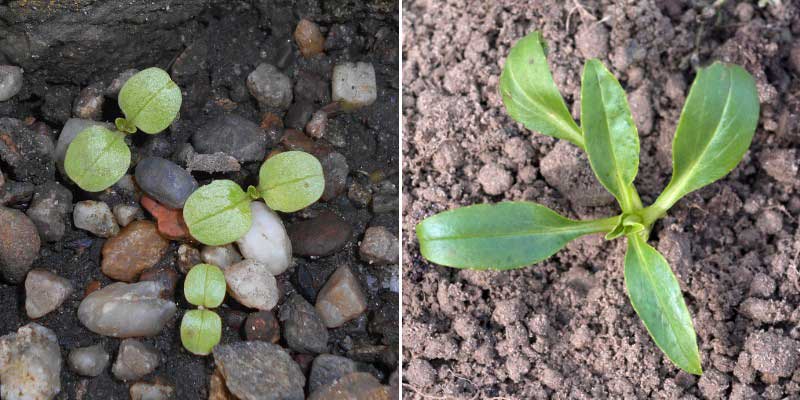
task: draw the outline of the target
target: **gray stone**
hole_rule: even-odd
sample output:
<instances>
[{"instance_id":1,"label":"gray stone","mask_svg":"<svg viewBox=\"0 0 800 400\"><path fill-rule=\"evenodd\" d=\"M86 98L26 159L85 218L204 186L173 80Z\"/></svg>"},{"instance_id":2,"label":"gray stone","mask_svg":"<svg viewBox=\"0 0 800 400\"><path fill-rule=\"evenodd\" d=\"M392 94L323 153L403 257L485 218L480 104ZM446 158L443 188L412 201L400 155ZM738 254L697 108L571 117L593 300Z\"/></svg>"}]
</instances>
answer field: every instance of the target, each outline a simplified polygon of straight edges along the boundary
<instances>
[{"instance_id":1,"label":"gray stone","mask_svg":"<svg viewBox=\"0 0 800 400\"><path fill-rule=\"evenodd\" d=\"M192 137L192 144L198 153L211 154L222 152L235 158L240 162L262 161L266 154L266 137L262 130L255 123L236 115L221 115L202 126L198 130Z\"/></svg>"},{"instance_id":2,"label":"gray stone","mask_svg":"<svg viewBox=\"0 0 800 400\"><path fill-rule=\"evenodd\" d=\"M120 226L125 227L142 215L142 211L139 207L135 206L122 204L119 204L113 207L112 211L116 219Z\"/></svg>"},{"instance_id":3,"label":"gray stone","mask_svg":"<svg viewBox=\"0 0 800 400\"><path fill-rule=\"evenodd\" d=\"M0 272L6 281L13 283L21 283L24 279L34 261L38 258L41 243L35 224L21 211L0 206Z\"/></svg>"},{"instance_id":4,"label":"gray stone","mask_svg":"<svg viewBox=\"0 0 800 400\"><path fill-rule=\"evenodd\" d=\"M236 172L241 170L241 166L235 158L222 152L218 152L213 154L192 154L188 156L186 163L186 167L188 171L198 171L211 173L220 172Z\"/></svg>"},{"instance_id":5,"label":"gray stone","mask_svg":"<svg viewBox=\"0 0 800 400\"><path fill-rule=\"evenodd\" d=\"M31 204L26 213L36 226L41 239L52 242L58 241L64 236L66 229L66 223L65 219L68 213L72 211L72 192L57 182L49 182L37 187L32 200Z\"/></svg>"},{"instance_id":6,"label":"gray stone","mask_svg":"<svg viewBox=\"0 0 800 400\"><path fill-rule=\"evenodd\" d=\"M124 338L129 337L152 336L157 335L165 325L176 313L176 305L172 302L159 298L164 286L159 282L149 281L130 284L118 282L91 293L81 303L78 310L78 317L82 324L92 331L101 335Z\"/></svg>"},{"instance_id":7,"label":"gray stone","mask_svg":"<svg viewBox=\"0 0 800 400\"><path fill-rule=\"evenodd\" d=\"M202 250L200 254L203 262L209 264L215 265L223 269L242 260L242 257L232 244L221 246L205 246Z\"/></svg>"},{"instance_id":8,"label":"gray stone","mask_svg":"<svg viewBox=\"0 0 800 400\"><path fill-rule=\"evenodd\" d=\"M224 268L223 271L227 284L228 292L236 301L247 307L266 311L270 310L276 306L279 298L279 292L276 279L265 265L254 260L246 259L245 260Z\"/></svg>"},{"instance_id":9,"label":"gray stone","mask_svg":"<svg viewBox=\"0 0 800 400\"><path fill-rule=\"evenodd\" d=\"M308 121L309 121L314 110L314 104L304 99L298 99L298 101L294 102L287 112L287 113L284 119L284 124L286 128L290 128L302 131Z\"/></svg>"},{"instance_id":10,"label":"gray stone","mask_svg":"<svg viewBox=\"0 0 800 400\"><path fill-rule=\"evenodd\" d=\"M343 193L346 188L346 183L349 172L349 168L345 156L337 152L332 152L320 157L320 162L322 166L325 182L325 187L321 198L326 201L330 201Z\"/></svg>"},{"instance_id":11,"label":"gray stone","mask_svg":"<svg viewBox=\"0 0 800 400\"><path fill-rule=\"evenodd\" d=\"M371 264L393 264L398 262L399 256L399 244L396 236L383 226L367 228L359 248L359 252L361 259Z\"/></svg>"},{"instance_id":12,"label":"gray stone","mask_svg":"<svg viewBox=\"0 0 800 400\"><path fill-rule=\"evenodd\" d=\"M0 65L0 101L7 101L17 94L21 90L23 83L23 72L21 68L9 65Z\"/></svg>"},{"instance_id":13,"label":"gray stone","mask_svg":"<svg viewBox=\"0 0 800 400\"><path fill-rule=\"evenodd\" d=\"M316 303L315 308L325 324L329 328L336 328L351 320L356 318L366 310L366 298L356 277L351 270L349 266L343 265L334 272L320 291Z\"/></svg>"},{"instance_id":14,"label":"gray stone","mask_svg":"<svg viewBox=\"0 0 800 400\"><path fill-rule=\"evenodd\" d=\"M328 354L321 354L313 360L309 377L309 392L313 393L319 388L332 383L344 376L357 371L357 366L355 362L348 358L340 356Z\"/></svg>"},{"instance_id":15,"label":"gray stone","mask_svg":"<svg viewBox=\"0 0 800 400\"><path fill-rule=\"evenodd\" d=\"M286 351L279 346L261 341L248 341L216 346L213 351L215 364L223 376L227 387L232 394L242 400L301 400L305 399L304 390L306 379L299 366Z\"/></svg>"},{"instance_id":16,"label":"gray stone","mask_svg":"<svg viewBox=\"0 0 800 400\"><path fill-rule=\"evenodd\" d=\"M62 129L55 147L54 157L59 170L66 178L66 173L64 169L64 162L67 149L76 136L85 129L91 126L102 126L112 130L116 128L111 124L85 119L72 118L66 122Z\"/></svg>"},{"instance_id":17,"label":"gray stone","mask_svg":"<svg viewBox=\"0 0 800 400\"><path fill-rule=\"evenodd\" d=\"M372 199L372 211L376 214L397 212L399 208L399 198L397 194L387 194L383 193L374 195Z\"/></svg>"},{"instance_id":18,"label":"gray stone","mask_svg":"<svg viewBox=\"0 0 800 400\"><path fill-rule=\"evenodd\" d=\"M294 350L300 353L322 353L327 351L328 347L328 331L314 307L298 294L293 294L280 308L279 318L282 323L283 331L283 335L289 347Z\"/></svg>"},{"instance_id":19,"label":"gray stone","mask_svg":"<svg viewBox=\"0 0 800 400\"><path fill-rule=\"evenodd\" d=\"M349 110L356 109L373 104L377 98L377 89L375 73L373 66L368 63L361 62L355 63L348 62L336 65L333 70L332 85L332 97L333 101L339 101L344 110Z\"/></svg>"},{"instance_id":20,"label":"gray stone","mask_svg":"<svg viewBox=\"0 0 800 400\"><path fill-rule=\"evenodd\" d=\"M172 386L164 383L158 382L152 383L138 382L131 385L129 392L132 400L164 400L173 399L175 396L175 388Z\"/></svg>"},{"instance_id":21,"label":"gray stone","mask_svg":"<svg viewBox=\"0 0 800 400\"><path fill-rule=\"evenodd\" d=\"M68 364L73 371L80 375L91 377L95 377L101 374L107 366L110 360L110 356L101 344L97 344L89 346L73 349L70 353L68 359Z\"/></svg>"},{"instance_id":22,"label":"gray stone","mask_svg":"<svg viewBox=\"0 0 800 400\"><path fill-rule=\"evenodd\" d=\"M15 333L10 333L0 338L0 398L8 400L52 399L61 391L60 378L62 360L57 337L51 330L35 323L31 323L22 327Z\"/></svg>"},{"instance_id":23,"label":"gray stone","mask_svg":"<svg viewBox=\"0 0 800 400\"><path fill-rule=\"evenodd\" d=\"M247 86L252 96L257 99L262 106L273 107L281 109L287 109L292 102L293 96L291 79L271 64L262 63L247 77Z\"/></svg>"},{"instance_id":24,"label":"gray stone","mask_svg":"<svg viewBox=\"0 0 800 400\"><path fill-rule=\"evenodd\" d=\"M96 120L100 119L105 99L104 94L102 89L96 85L92 85L82 89L79 95L74 101L72 110L73 116L78 118Z\"/></svg>"},{"instance_id":25,"label":"gray stone","mask_svg":"<svg viewBox=\"0 0 800 400\"><path fill-rule=\"evenodd\" d=\"M34 319L39 318L55 310L73 293L74 289L70 281L55 274L49 271L41 269L33 269L28 273L25 281L26 299L25 304L26 312L29 318Z\"/></svg>"},{"instance_id":26,"label":"gray stone","mask_svg":"<svg viewBox=\"0 0 800 400\"><path fill-rule=\"evenodd\" d=\"M112 212L107 203L91 200L87 200L76 203L74 207L73 214L74 224L76 228L86 230L100 237L108 238L114 236L119 233L120 229Z\"/></svg>"},{"instance_id":27,"label":"gray stone","mask_svg":"<svg viewBox=\"0 0 800 400\"><path fill-rule=\"evenodd\" d=\"M126 339L121 342L117 358L112 367L112 373L116 378L124 381L137 380L154 371L157 367L159 363L159 355L155 349L151 346L134 339Z\"/></svg>"},{"instance_id":28,"label":"gray stone","mask_svg":"<svg viewBox=\"0 0 800 400\"><path fill-rule=\"evenodd\" d=\"M198 183L190 173L176 164L163 158L153 157L147 157L138 163L135 170L135 178L141 189L160 203L168 207L175 209L182 209L187 199L198 187Z\"/></svg>"}]
</instances>

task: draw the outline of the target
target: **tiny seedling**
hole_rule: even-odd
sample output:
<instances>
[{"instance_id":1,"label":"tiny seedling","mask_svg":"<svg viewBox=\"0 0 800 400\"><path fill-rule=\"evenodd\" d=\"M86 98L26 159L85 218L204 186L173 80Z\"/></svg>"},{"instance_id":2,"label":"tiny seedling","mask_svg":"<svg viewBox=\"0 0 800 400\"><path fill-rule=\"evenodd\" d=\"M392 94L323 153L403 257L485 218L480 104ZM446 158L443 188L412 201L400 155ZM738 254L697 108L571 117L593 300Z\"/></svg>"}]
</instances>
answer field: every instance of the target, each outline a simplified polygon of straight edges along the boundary
<instances>
[{"instance_id":1,"label":"tiny seedling","mask_svg":"<svg viewBox=\"0 0 800 400\"><path fill-rule=\"evenodd\" d=\"M199 309L187 311L182 320L180 330L181 340L185 348L192 353L198 355L208 355L221 338L221 319L216 313L207 309L218 307L224 299L226 291L226 282L223 272L216 266L208 264L198 264L189 271L184 283L184 296L189 303L199 307Z\"/></svg>"},{"instance_id":2,"label":"tiny seedling","mask_svg":"<svg viewBox=\"0 0 800 400\"><path fill-rule=\"evenodd\" d=\"M122 88L118 97L120 107L126 118L117 118L115 122L118 131L114 132L102 127L92 126L81 131L70 144L65 155L65 172L82 189L91 192L102 191L119 181L129 168L131 159L131 153L124 140L126 134L133 134L139 129L149 134L156 134L167 128L176 118L182 102L181 90L170 78L166 72L155 67L144 70L131 77Z\"/></svg>"},{"instance_id":3,"label":"tiny seedling","mask_svg":"<svg viewBox=\"0 0 800 400\"><path fill-rule=\"evenodd\" d=\"M669 184L650 206L644 206L633 184L639 165L639 140L624 89L599 60L589 60L584 67L581 92L581 128L572 118L553 80L547 64L545 45L539 33L532 33L518 42L511 50L500 78L500 92L509 115L529 129L569 141L587 152L591 167L599 181L617 199L622 213L612 217L583 221L568 219L541 205L529 202L505 202L494 205L474 205L440 213L421 221L416 228L421 255L434 263L457 268L506 270L535 264L553 255L573 239L586 234L605 233L608 240L624 236L628 240L624 263L624 278L631 304L656 344L675 365L692 374L703 374L694 328L677 280L664 257L647 242L652 226L682 197L725 176L739 163L750 145L759 117L759 101L753 78L740 66L716 63L698 72L685 103L672 144L673 173Z\"/></svg>"},{"instance_id":4,"label":"tiny seedling","mask_svg":"<svg viewBox=\"0 0 800 400\"><path fill-rule=\"evenodd\" d=\"M184 220L193 237L206 245L222 245L230 243L242 237L250 228L252 222L250 202L262 198L271 209L283 212L294 212L313 204L321 197L325 184L321 164L313 155L299 151L288 151L271 157L264 162L260 169L258 187L250 186L246 192L235 182L228 180L217 180L196 190L186 201L183 211Z\"/></svg>"}]
</instances>

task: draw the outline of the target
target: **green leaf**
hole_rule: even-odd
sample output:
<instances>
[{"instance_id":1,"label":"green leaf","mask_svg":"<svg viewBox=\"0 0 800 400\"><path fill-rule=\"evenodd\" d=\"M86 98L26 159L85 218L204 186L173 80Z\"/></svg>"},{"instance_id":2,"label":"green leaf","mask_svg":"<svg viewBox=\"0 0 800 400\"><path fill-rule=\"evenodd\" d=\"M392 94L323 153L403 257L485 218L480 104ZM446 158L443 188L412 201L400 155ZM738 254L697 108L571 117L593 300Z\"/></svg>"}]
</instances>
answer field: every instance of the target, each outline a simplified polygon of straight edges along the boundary
<instances>
[{"instance_id":1,"label":"green leaf","mask_svg":"<svg viewBox=\"0 0 800 400\"><path fill-rule=\"evenodd\" d=\"M505 202L494 205L482 204L450 210L427 218L417 225L416 231L421 253L425 258L435 263L456 268L487 269L513 269L533 264L550 257L570 241L582 235L599 232L607 232L613 228L619 217L588 221L577 221L566 218L539 204L528 202Z\"/></svg>"},{"instance_id":2,"label":"green leaf","mask_svg":"<svg viewBox=\"0 0 800 400\"><path fill-rule=\"evenodd\" d=\"M131 160L131 152L124 140L124 135L119 132L113 132L101 126L90 126L79 133L70 144L65 155L65 170L68 176L82 189L89 192L98 192L106 189L120 180L128 170Z\"/></svg>"},{"instance_id":3,"label":"green leaf","mask_svg":"<svg viewBox=\"0 0 800 400\"><path fill-rule=\"evenodd\" d=\"M218 344L221 338L221 332L222 326L220 317L215 312L207 310L190 310L185 313L182 320L180 330L181 340L184 347L190 352L196 355L206 355L210 354L216 344Z\"/></svg>"},{"instance_id":4,"label":"green leaf","mask_svg":"<svg viewBox=\"0 0 800 400\"><path fill-rule=\"evenodd\" d=\"M565 103L554 82L547 63L544 40L539 32L533 32L517 42L511 49L500 77L500 90L504 104L509 115L529 129L554 137L567 140L582 148L584 144L583 134L573 119Z\"/></svg>"},{"instance_id":5,"label":"green leaf","mask_svg":"<svg viewBox=\"0 0 800 400\"><path fill-rule=\"evenodd\" d=\"M260 169L258 189L261 193L267 205L274 210L285 212L293 212L304 208L316 202L322 195L325 183L322 167L318 159L310 154L300 151L288 151L273 156L266 160Z\"/></svg>"},{"instance_id":6,"label":"green leaf","mask_svg":"<svg viewBox=\"0 0 800 400\"><path fill-rule=\"evenodd\" d=\"M235 182L228 180L217 180L196 190L186 201L183 211L184 220L192 236L203 244L219 246L233 242L243 236L250 228L251 224L250 197Z\"/></svg>"},{"instance_id":7,"label":"green leaf","mask_svg":"<svg viewBox=\"0 0 800 400\"><path fill-rule=\"evenodd\" d=\"M591 166L602 185L616 197L624 213L632 211L636 204L632 185L638 171L640 143L637 130L630 111L625 92L617 80L600 61L593 59L586 62L582 78L581 97L581 122L584 134L585 146Z\"/></svg>"},{"instance_id":8,"label":"green leaf","mask_svg":"<svg viewBox=\"0 0 800 400\"><path fill-rule=\"evenodd\" d=\"M226 281L223 273L218 266L207 264L198 264L191 269L187 275L184 284L184 294L187 301L192 304L198 306L202 306L206 308L216 308L221 304L225 296L226 290Z\"/></svg>"},{"instance_id":9,"label":"green leaf","mask_svg":"<svg viewBox=\"0 0 800 400\"><path fill-rule=\"evenodd\" d=\"M672 152L673 164L673 173L670 183L654 204L664 212L685 195L725 176L738 164L749 147L758 121L760 109L757 91L754 80L748 72L739 66L714 63L710 67L700 70L691 88L682 112L673 142Z\"/></svg>"},{"instance_id":10,"label":"green leaf","mask_svg":"<svg viewBox=\"0 0 800 400\"><path fill-rule=\"evenodd\" d=\"M160 132L167 128L176 118L182 102L181 90L164 70L154 67L139 72L130 78L121 89L119 95L119 105L126 117L128 124L134 125L146 133L153 134ZM122 123L117 122L117 127Z\"/></svg>"},{"instance_id":11,"label":"green leaf","mask_svg":"<svg viewBox=\"0 0 800 400\"><path fill-rule=\"evenodd\" d=\"M664 257L655 249L647 244L640 235L632 234L628 236L628 248L625 258L624 276L627 289L631 303L656 344L673 363L683 370L693 374L701 375L702 371L696 336L689 313L682 296L678 282Z\"/></svg>"}]
</instances>

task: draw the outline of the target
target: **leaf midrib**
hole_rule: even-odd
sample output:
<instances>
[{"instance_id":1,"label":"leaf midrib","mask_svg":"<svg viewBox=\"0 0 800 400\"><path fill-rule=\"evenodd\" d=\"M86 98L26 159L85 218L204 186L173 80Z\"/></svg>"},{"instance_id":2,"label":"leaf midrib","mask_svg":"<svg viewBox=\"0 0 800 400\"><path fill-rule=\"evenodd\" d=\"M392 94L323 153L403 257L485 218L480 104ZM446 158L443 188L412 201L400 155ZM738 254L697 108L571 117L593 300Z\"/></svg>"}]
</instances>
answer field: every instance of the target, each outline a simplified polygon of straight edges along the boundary
<instances>
[{"instance_id":1,"label":"leaf midrib","mask_svg":"<svg viewBox=\"0 0 800 400\"><path fill-rule=\"evenodd\" d=\"M98 156L98 157L93 160L92 163L82 170L80 174L77 176L76 180L82 180L88 172L94 168L98 164L100 159L104 156L111 147L115 145L118 141L123 140L123 135L111 132L114 136L113 140L108 143L101 151Z\"/></svg>"},{"instance_id":2,"label":"leaf midrib","mask_svg":"<svg viewBox=\"0 0 800 400\"><path fill-rule=\"evenodd\" d=\"M193 222L194 225L197 225L206 221L210 219L218 216L228 211L238 208L242 203L246 202L251 201L250 197L245 195L243 199L230 205L223 208L218 211L205 216Z\"/></svg>"},{"instance_id":3,"label":"leaf midrib","mask_svg":"<svg viewBox=\"0 0 800 400\"><path fill-rule=\"evenodd\" d=\"M559 227L548 229L547 231L539 230L534 230L520 231L509 233L501 233L485 235L465 235L443 236L434 238L432 237L423 237L422 239L430 242L437 241L453 240L486 239L504 238L511 237L540 236L550 234L567 233L571 233L573 232L579 234L596 232L596 230L581 226L574 226L572 227Z\"/></svg>"},{"instance_id":4,"label":"leaf midrib","mask_svg":"<svg viewBox=\"0 0 800 400\"><path fill-rule=\"evenodd\" d=\"M307 175L301 177L295 178L285 181L278 182L271 186L267 185L264 185L264 191L268 191L276 188L281 186L288 185L312 178L318 177L321 175L315 174Z\"/></svg>"},{"instance_id":5,"label":"leaf midrib","mask_svg":"<svg viewBox=\"0 0 800 400\"><path fill-rule=\"evenodd\" d=\"M156 91L155 91L146 99L144 103L134 114L129 118L131 122L135 125L139 114L146 108L148 107L153 100L172 84L175 84L168 78L167 82L160 88Z\"/></svg>"}]
</instances>

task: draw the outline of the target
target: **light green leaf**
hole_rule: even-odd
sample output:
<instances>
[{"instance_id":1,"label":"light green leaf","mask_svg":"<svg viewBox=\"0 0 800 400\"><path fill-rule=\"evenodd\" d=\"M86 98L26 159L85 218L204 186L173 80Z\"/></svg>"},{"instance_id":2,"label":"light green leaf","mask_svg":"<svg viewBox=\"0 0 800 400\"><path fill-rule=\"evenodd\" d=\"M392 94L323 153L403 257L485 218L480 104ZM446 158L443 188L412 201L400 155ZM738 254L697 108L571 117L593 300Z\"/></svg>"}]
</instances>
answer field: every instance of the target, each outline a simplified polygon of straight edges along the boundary
<instances>
[{"instance_id":1,"label":"light green leaf","mask_svg":"<svg viewBox=\"0 0 800 400\"><path fill-rule=\"evenodd\" d=\"M64 168L67 174L79 187L89 192L98 192L106 189L120 180L128 170L131 160L131 152L124 140L124 135L119 132L113 132L101 126L90 126L79 133L70 144L66 152Z\"/></svg>"},{"instance_id":2,"label":"light green leaf","mask_svg":"<svg viewBox=\"0 0 800 400\"><path fill-rule=\"evenodd\" d=\"M304 208L316 202L322 195L325 183L322 167L318 159L310 154L300 151L288 151L273 156L266 160L260 169L258 189L262 195L267 205L274 210L285 212L293 212Z\"/></svg>"},{"instance_id":3,"label":"light green leaf","mask_svg":"<svg viewBox=\"0 0 800 400\"><path fill-rule=\"evenodd\" d=\"M217 180L196 190L186 201L183 211L184 220L192 236L199 241L205 244L218 246L230 243L242 237L250 228L251 224L250 197L235 182L228 180Z\"/></svg>"},{"instance_id":4,"label":"light green leaf","mask_svg":"<svg viewBox=\"0 0 800 400\"><path fill-rule=\"evenodd\" d=\"M225 296L226 290L226 281L223 273L218 266L207 264L198 264L191 269L187 275L184 284L184 294L187 301L192 304L198 306L202 306L206 308L216 308L221 304Z\"/></svg>"},{"instance_id":5,"label":"light green leaf","mask_svg":"<svg viewBox=\"0 0 800 400\"><path fill-rule=\"evenodd\" d=\"M425 258L435 263L456 268L487 269L505 270L527 266L548 258L573 239L586 234L610 231L620 217L589 221L577 221L566 218L539 204L528 202L505 202L494 205L482 204L450 210L427 218L417 225L416 231L421 253Z\"/></svg>"},{"instance_id":6,"label":"light green leaf","mask_svg":"<svg viewBox=\"0 0 800 400\"><path fill-rule=\"evenodd\" d=\"M677 280L663 256L655 249L646 243L640 235L632 234L628 236L628 248L625 258L624 276L627 289L631 303L656 344L675 365L687 372L698 375L702 374L701 362L691 317L686 306Z\"/></svg>"},{"instance_id":7,"label":"light green leaf","mask_svg":"<svg viewBox=\"0 0 800 400\"><path fill-rule=\"evenodd\" d=\"M153 67L139 72L130 78L121 89L118 97L120 108L126 116L127 124L117 120L117 126L127 126L134 125L144 132L151 134L159 133L168 127L176 118L182 102L181 90L164 70Z\"/></svg>"},{"instance_id":8,"label":"light green leaf","mask_svg":"<svg viewBox=\"0 0 800 400\"><path fill-rule=\"evenodd\" d=\"M738 164L749 147L758 121L760 109L757 90L752 76L740 66L715 63L709 67L699 71L691 88L682 112L673 142L672 152L673 162L673 173L670 183L654 204L664 212L685 195L725 176Z\"/></svg>"},{"instance_id":9,"label":"light green leaf","mask_svg":"<svg viewBox=\"0 0 800 400\"><path fill-rule=\"evenodd\" d=\"M573 119L565 103L554 82L547 63L544 40L539 32L533 32L517 42L511 49L500 77L500 89L504 105L509 115L529 129L551 136L567 140L582 148L584 144L583 134Z\"/></svg>"},{"instance_id":10,"label":"light green leaf","mask_svg":"<svg viewBox=\"0 0 800 400\"><path fill-rule=\"evenodd\" d=\"M624 213L632 211L636 205L634 190L632 185L638 171L640 143L637 130L630 111L625 92L617 80L600 61L593 59L586 62L582 78L581 97L581 122L584 134L585 146L591 166L602 185L616 197Z\"/></svg>"},{"instance_id":11,"label":"light green leaf","mask_svg":"<svg viewBox=\"0 0 800 400\"><path fill-rule=\"evenodd\" d=\"M222 326L220 317L215 312L207 310L190 310L185 313L182 320L180 330L181 340L184 347L190 352L196 355L206 355L210 354L216 344L220 342Z\"/></svg>"}]
</instances>

